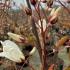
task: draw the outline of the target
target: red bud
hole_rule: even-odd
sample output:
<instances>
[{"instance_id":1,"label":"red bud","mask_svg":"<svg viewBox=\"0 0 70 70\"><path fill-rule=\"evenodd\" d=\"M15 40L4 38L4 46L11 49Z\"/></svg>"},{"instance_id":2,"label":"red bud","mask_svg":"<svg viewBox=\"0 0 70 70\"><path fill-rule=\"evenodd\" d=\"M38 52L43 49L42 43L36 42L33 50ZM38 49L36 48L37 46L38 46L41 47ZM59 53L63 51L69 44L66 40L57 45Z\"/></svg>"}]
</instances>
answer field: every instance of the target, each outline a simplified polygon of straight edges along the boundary
<instances>
[{"instance_id":1,"label":"red bud","mask_svg":"<svg viewBox=\"0 0 70 70\"><path fill-rule=\"evenodd\" d=\"M52 24L55 24L58 20L58 18L55 19L49 22Z\"/></svg>"},{"instance_id":2,"label":"red bud","mask_svg":"<svg viewBox=\"0 0 70 70\"><path fill-rule=\"evenodd\" d=\"M37 0L30 0L31 3L34 7L36 4Z\"/></svg>"},{"instance_id":3,"label":"red bud","mask_svg":"<svg viewBox=\"0 0 70 70\"><path fill-rule=\"evenodd\" d=\"M49 20L53 17L51 16L48 17L48 22L51 24L55 24L58 20L58 18L56 18L52 20Z\"/></svg>"},{"instance_id":4,"label":"red bud","mask_svg":"<svg viewBox=\"0 0 70 70\"><path fill-rule=\"evenodd\" d=\"M31 9L27 8L25 8L25 12L26 14L31 16L32 14L32 13Z\"/></svg>"}]
</instances>

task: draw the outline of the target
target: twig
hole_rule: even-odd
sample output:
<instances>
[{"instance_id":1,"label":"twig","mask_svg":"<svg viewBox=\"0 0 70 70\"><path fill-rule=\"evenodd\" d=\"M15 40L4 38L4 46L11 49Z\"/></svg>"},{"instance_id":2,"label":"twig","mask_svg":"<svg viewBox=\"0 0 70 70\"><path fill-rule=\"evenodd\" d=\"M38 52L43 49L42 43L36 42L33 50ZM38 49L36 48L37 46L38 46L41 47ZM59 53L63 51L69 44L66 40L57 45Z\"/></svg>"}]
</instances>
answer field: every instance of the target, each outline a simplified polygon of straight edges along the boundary
<instances>
[{"instance_id":1,"label":"twig","mask_svg":"<svg viewBox=\"0 0 70 70\"><path fill-rule=\"evenodd\" d=\"M30 64L29 63L29 68L30 66L31 70L35 70L33 66Z\"/></svg>"},{"instance_id":2,"label":"twig","mask_svg":"<svg viewBox=\"0 0 70 70\"><path fill-rule=\"evenodd\" d=\"M24 65L25 63L26 65L28 58L27 61L26 59L24 63L21 67L20 70L22 70Z\"/></svg>"},{"instance_id":3,"label":"twig","mask_svg":"<svg viewBox=\"0 0 70 70\"><path fill-rule=\"evenodd\" d=\"M63 4L62 4L60 0L57 1L68 11L69 15L70 14L70 10Z\"/></svg>"}]
</instances>

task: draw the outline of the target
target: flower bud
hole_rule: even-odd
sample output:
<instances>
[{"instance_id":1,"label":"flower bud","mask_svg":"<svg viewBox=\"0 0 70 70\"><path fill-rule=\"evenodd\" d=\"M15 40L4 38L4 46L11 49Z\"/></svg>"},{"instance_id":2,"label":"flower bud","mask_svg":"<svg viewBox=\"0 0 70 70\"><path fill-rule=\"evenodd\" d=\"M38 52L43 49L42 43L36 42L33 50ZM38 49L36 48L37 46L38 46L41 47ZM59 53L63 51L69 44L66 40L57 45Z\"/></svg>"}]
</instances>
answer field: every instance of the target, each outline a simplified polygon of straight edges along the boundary
<instances>
[{"instance_id":1,"label":"flower bud","mask_svg":"<svg viewBox=\"0 0 70 70\"><path fill-rule=\"evenodd\" d=\"M32 15L32 13L31 9L27 8L25 8L25 13L30 16Z\"/></svg>"},{"instance_id":2,"label":"flower bud","mask_svg":"<svg viewBox=\"0 0 70 70\"><path fill-rule=\"evenodd\" d=\"M25 41L25 39L20 35L9 32L8 31L7 35L14 40L20 43L24 43Z\"/></svg>"},{"instance_id":3,"label":"flower bud","mask_svg":"<svg viewBox=\"0 0 70 70\"><path fill-rule=\"evenodd\" d=\"M53 19L55 20L50 21L51 24L55 24L58 20L58 18Z\"/></svg>"},{"instance_id":4,"label":"flower bud","mask_svg":"<svg viewBox=\"0 0 70 70\"><path fill-rule=\"evenodd\" d=\"M61 7L58 7L55 11L55 8L53 8L48 18L49 23L54 24L57 22L59 13L61 9Z\"/></svg>"},{"instance_id":5,"label":"flower bud","mask_svg":"<svg viewBox=\"0 0 70 70\"><path fill-rule=\"evenodd\" d=\"M36 4L37 0L30 0L31 3L34 7Z\"/></svg>"}]
</instances>

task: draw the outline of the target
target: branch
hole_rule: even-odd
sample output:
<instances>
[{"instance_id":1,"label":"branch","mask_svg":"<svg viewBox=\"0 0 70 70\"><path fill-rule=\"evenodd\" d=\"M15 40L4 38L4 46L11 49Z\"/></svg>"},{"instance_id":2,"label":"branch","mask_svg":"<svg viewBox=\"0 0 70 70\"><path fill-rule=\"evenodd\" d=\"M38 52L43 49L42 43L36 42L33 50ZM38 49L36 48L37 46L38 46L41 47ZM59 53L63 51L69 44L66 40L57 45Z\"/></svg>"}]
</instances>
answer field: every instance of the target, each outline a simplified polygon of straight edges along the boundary
<instances>
[{"instance_id":1,"label":"branch","mask_svg":"<svg viewBox=\"0 0 70 70\"><path fill-rule=\"evenodd\" d=\"M69 15L70 14L70 10L63 4L62 4L60 0L57 1L68 11Z\"/></svg>"},{"instance_id":2,"label":"branch","mask_svg":"<svg viewBox=\"0 0 70 70\"><path fill-rule=\"evenodd\" d=\"M35 70L33 66L30 64L29 63L29 68L30 66L31 70Z\"/></svg>"}]
</instances>

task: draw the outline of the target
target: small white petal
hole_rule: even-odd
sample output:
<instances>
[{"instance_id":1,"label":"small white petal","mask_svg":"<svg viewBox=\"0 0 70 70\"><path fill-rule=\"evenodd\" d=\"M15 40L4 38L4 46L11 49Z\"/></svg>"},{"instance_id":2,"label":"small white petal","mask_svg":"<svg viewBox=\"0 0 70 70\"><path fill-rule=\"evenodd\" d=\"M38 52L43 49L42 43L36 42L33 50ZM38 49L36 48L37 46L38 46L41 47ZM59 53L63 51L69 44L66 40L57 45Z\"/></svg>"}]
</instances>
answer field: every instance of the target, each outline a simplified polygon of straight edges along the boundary
<instances>
[{"instance_id":1,"label":"small white petal","mask_svg":"<svg viewBox=\"0 0 70 70\"><path fill-rule=\"evenodd\" d=\"M36 47L33 47L33 48L30 52L29 54L31 55L34 54L35 50L36 52Z\"/></svg>"}]
</instances>

